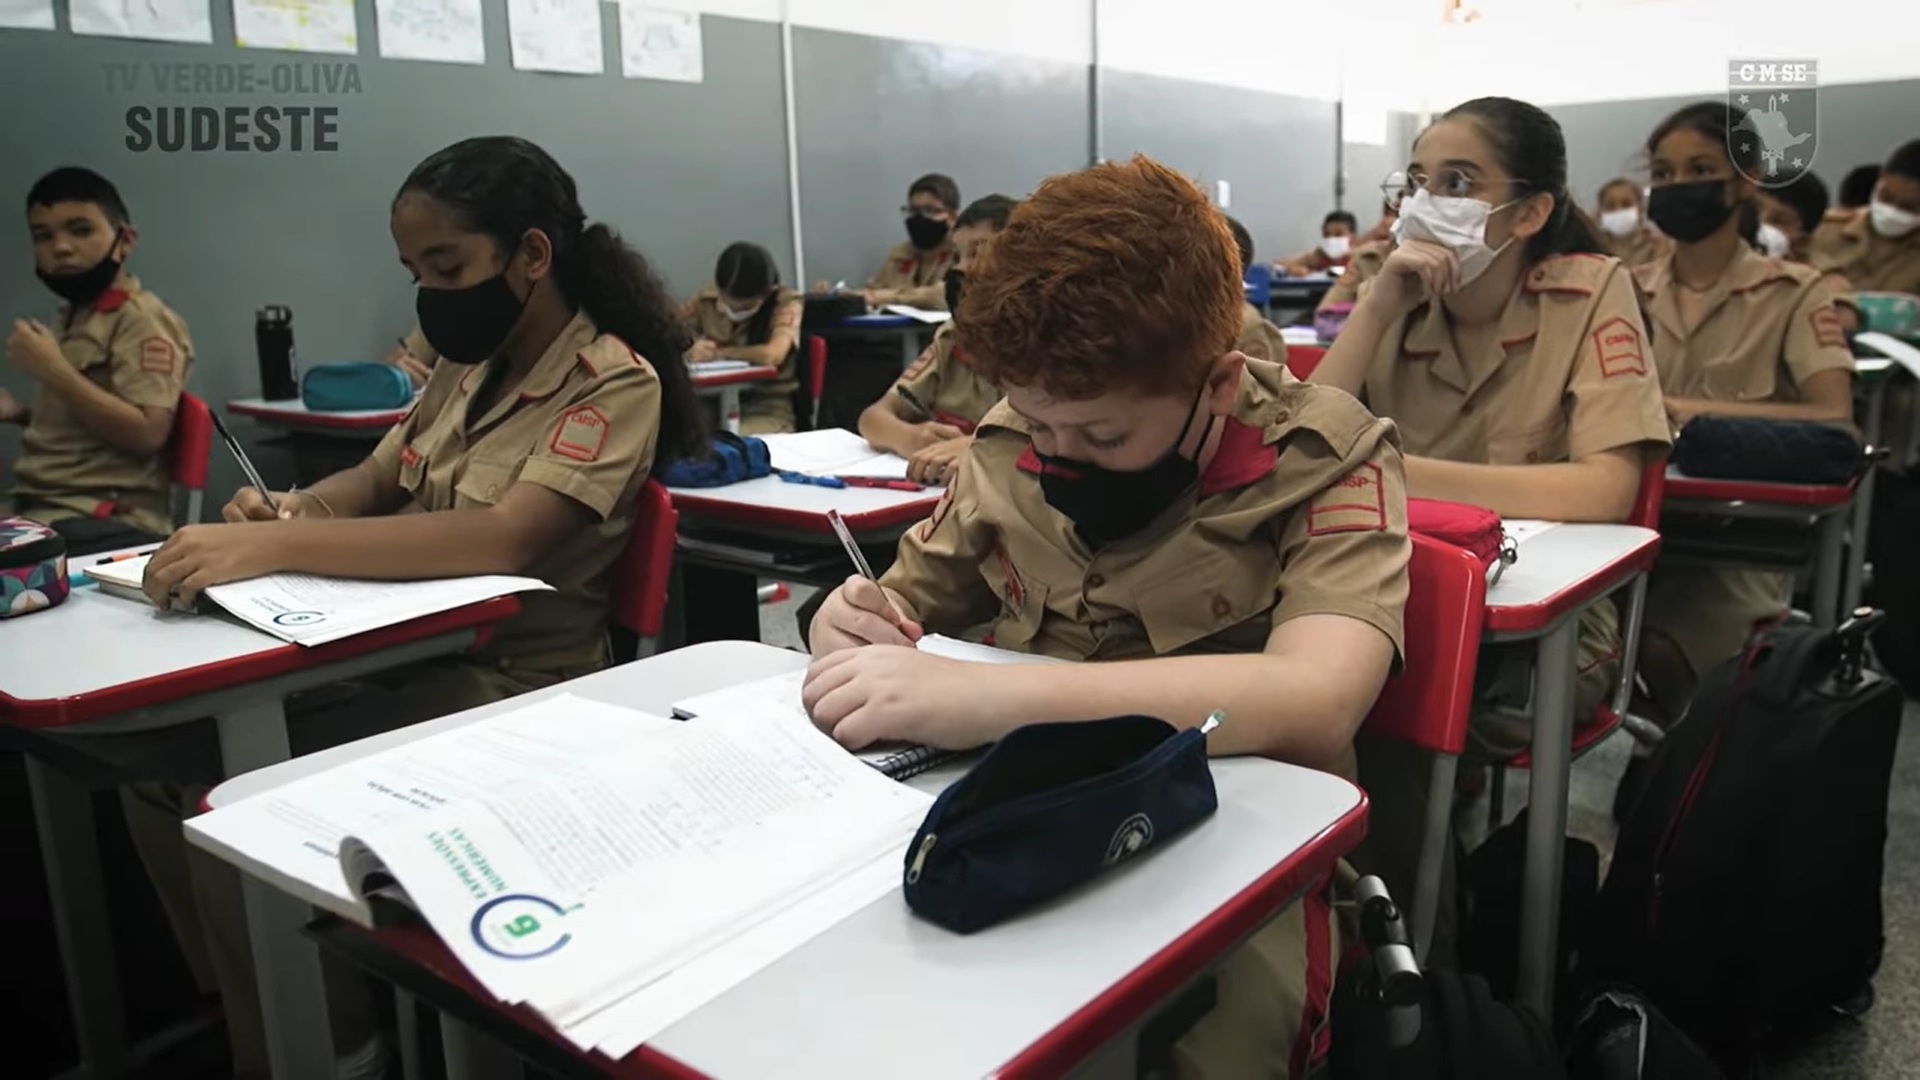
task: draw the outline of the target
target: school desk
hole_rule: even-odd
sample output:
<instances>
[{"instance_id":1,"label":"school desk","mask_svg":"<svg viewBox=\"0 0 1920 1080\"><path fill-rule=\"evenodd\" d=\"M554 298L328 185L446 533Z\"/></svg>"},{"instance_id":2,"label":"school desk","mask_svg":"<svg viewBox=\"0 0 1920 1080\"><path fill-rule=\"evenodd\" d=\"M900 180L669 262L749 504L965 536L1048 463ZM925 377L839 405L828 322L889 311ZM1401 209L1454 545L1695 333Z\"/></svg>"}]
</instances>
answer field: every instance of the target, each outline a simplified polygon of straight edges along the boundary
<instances>
[{"instance_id":1,"label":"school desk","mask_svg":"<svg viewBox=\"0 0 1920 1080\"><path fill-rule=\"evenodd\" d=\"M103 594L91 586L76 590L57 608L0 622L0 721L24 752L84 1075L112 1075L128 1066L134 1052L127 1046L89 791L76 776L107 747L101 737L152 731L214 717L224 766L229 777L288 758L283 700L292 693L467 649L484 640L493 624L519 610L510 596L316 647L294 646L223 616L162 615L147 604ZM277 944L307 920L309 910L257 885L245 894L260 965L262 1003L268 1017L306 1017L308 1022L284 1026L294 1036L275 1049L275 1077L331 1077L332 1056L319 999L288 996L298 974L319 970L312 948L262 950L270 936Z\"/></svg>"},{"instance_id":2,"label":"school desk","mask_svg":"<svg viewBox=\"0 0 1920 1080\"><path fill-rule=\"evenodd\" d=\"M325 919L317 933L390 982L559 1075L755 1078L1058 1077L1097 1056L1096 1075L1133 1077L1133 1034L1157 1006L1191 983L1323 875L1363 834L1366 804L1361 792L1339 778L1259 758L1214 761L1219 811L1198 828L1061 902L977 935L958 936L916 919L896 895L876 902L700 1009L621 1062L578 1055L529 1012L496 1006L430 933L408 930L370 932ZM517 699L338 747L234 779L214 790L209 803L221 806L351 759L480 719L560 691L664 715L675 700L803 666L802 655L752 643L716 642L642 660ZM955 765L912 782L935 791L961 773Z\"/></svg>"},{"instance_id":3,"label":"school desk","mask_svg":"<svg viewBox=\"0 0 1920 1080\"><path fill-rule=\"evenodd\" d=\"M1312 312L1331 288L1335 279L1325 272L1301 277L1275 276L1270 281L1267 309L1274 321L1283 323L1290 322L1289 314L1297 312Z\"/></svg>"},{"instance_id":4,"label":"school desk","mask_svg":"<svg viewBox=\"0 0 1920 1080\"><path fill-rule=\"evenodd\" d=\"M740 399L742 387L748 384L773 379L778 375L777 369L759 365L746 368L716 372L694 372L691 379L695 394L717 398L723 425L727 432L739 433L741 410Z\"/></svg>"},{"instance_id":5,"label":"school desk","mask_svg":"<svg viewBox=\"0 0 1920 1080\"><path fill-rule=\"evenodd\" d=\"M1847 546L1851 504L1857 501L1856 490L1861 481L1838 485L1812 485L1692 478L1669 468L1661 509L1696 517L1740 519L1777 522L1793 526L1810 526L1815 530L1814 571L1810 614L1816 626L1831 628L1840 621L1844 579L1849 576ZM1673 562L1748 566L1792 573L1797 567L1769 557L1766 551L1746 544L1721 546L1676 536L1668 549ZM1863 560L1867 541L1863 531L1853 542L1855 557ZM1853 570L1856 603L1860 569Z\"/></svg>"},{"instance_id":6,"label":"school desk","mask_svg":"<svg viewBox=\"0 0 1920 1080\"><path fill-rule=\"evenodd\" d=\"M944 490L933 486L914 492L855 487L836 489L787 482L773 476L715 488L669 489L682 522L678 551L684 560L717 569L827 586L839 584L852 570L825 514L838 509L857 541L864 545L893 544L908 528L929 516Z\"/></svg>"},{"instance_id":7,"label":"school desk","mask_svg":"<svg viewBox=\"0 0 1920 1080\"><path fill-rule=\"evenodd\" d=\"M226 407L230 414L246 417L276 430L364 441L375 441L407 415L410 408L332 412L319 412L308 409L301 400L271 401L259 398L229 400Z\"/></svg>"},{"instance_id":8,"label":"school desk","mask_svg":"<svg viewBox=\"0 0 1920 1080\"><path fill-rule=\"evenodd\" d=\"M884 312L850 317L817 332L831 341L835 336L846 336L893 339L898 342L902 369L909 367L918 357L927 340L937 327L903 315Z\"/></svg>"},{"instance_id":9,"label":"school desk","mask_svg":"<svg viewBox=\"0 0 1920 1080\"><path fill-rule=\"evenodd\" d=\"M1528 819L1519 942L1518 1000L1535 1008L1543 1016L1551 1016L1571 766L1579 620L1583 612L1651 569L1661 538L1652 530L1631 525L1562 523L1527 537L1516 544L1517 558L1488 590L1483 638L1490 643L1525 641L1536 642Z\"/></svg>"}]
</instances>

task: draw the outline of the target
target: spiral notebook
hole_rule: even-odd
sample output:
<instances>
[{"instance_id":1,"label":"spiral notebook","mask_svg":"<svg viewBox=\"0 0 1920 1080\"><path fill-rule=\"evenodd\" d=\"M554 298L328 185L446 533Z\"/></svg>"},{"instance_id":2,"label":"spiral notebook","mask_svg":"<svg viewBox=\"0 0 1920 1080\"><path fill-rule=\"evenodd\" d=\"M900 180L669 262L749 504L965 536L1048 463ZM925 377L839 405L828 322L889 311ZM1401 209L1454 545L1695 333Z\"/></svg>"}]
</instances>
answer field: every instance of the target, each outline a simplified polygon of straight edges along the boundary
<instances>
[{"instance_id":1,"label":"spiral notebook","mask_svg":"<svg viewBox=\"0 0 1920 1080\"><path fill-rule=\"evenodd\" d=\"M800 697L806 671L800 670L689 698L671 707L675 717L684 720L715 712L744 710L782 714L797 722L810 724ZM856 756L891 779L903 781L928 771L966 753L916 745L890 744L856 752ZM919 642L920 650L959 661L996 664L1021 663L1061 663L1051 658L1019 653L937 635L928 635Z\"/></svg>"}]
</instances>

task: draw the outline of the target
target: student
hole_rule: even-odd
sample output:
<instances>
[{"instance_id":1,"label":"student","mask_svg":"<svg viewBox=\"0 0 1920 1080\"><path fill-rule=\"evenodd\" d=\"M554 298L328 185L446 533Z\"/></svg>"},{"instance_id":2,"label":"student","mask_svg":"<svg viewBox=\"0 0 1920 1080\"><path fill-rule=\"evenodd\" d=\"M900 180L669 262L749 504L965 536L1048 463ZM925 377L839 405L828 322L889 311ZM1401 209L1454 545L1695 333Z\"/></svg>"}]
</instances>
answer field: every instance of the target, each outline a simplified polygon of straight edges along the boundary
<instances>
[{"instance_id":1,"label":"student","mask_svg":"<svg viewBox=\"0 0 1920 1080\"><path fill-rule=\"evenodd\" d=\"M1898 147L1881 169L1868 207L1832 215L1816 232L1809 247L1813 264L1842 273L1856 291L1920 294L1920 138Z\"/></svg>"},{"instance_id":2,"label":"student","mask_svg":"<svg viewBox=\"0 0 1920 1080\"><path fill-rule=\"evenodd\" d=\"M1837 192L1837 207L1841 210L1853 210L1867 207L1870 203L1881 172L1881 166L1876 163L1856 166L1845 175Z\"/></svg>"},{"instance_id":3,"label":"student","mask_svg":"<svg viewBox=\"0 0 1920 1080\"><path fill-rule=\"evenodd\" d=\"M53 328L31 318L14 319L6 344L7 363L38 385L30 407L0 388L0 421L24 427L11 511L51 525L66 538L71 556L155 541L172 531L171 480L162 453L171 436L177 404L194 357L185 322L125 269L140 236L116 188L102 176L85 168L65 167L42 176L27 193L26 212L38 277L63 303Z\"/></svg>"},{"instance_id":4,"label":"student","mask_svg":"<svg viewBox=\"0 0 1920 1080\"><path fill-rule=\"evenodd\" d=\"M1670 241L1647 223L1642 187L1628 178L1614 178L1600 188L1598 204L1600 211L1597 221L1604 236L1608 252L1631 266L1658 258L1671 248Z\"/></svg>"},{"instance_id":5,"label":"student","mask_svg":"<svg viewBox=\"0 0 1920 1080\"><path fill-rule=\"evenodd\" d=\"M1815 173L1807 172L1786 185L1769 189L1757 189L1755 194L1759 225L1755 246L1765 255L1794 262L1806 263L1811 236L1824 220L1830 204L1827 187Z\"/></svg>"},{"instance_id":6,"label":"student","mask_svg":"<svg viewBox=\"0 0 1920 1080\"><path fill-rule=\"evenodd\" d=\"M799 391L797 354L804 301L798 292L780 287L779 273L771 254L759 245L736 241L719 255L712 281L682 309L682 316L697 337L684 356L688 364L732 358L776 370L776 378L746 385L741 392L741 432L750 436L795 431L794 395Z\"/></svg>"},{"instance_id":7,"label":"student","mask_svg":"<svg viewBox=\"0 0 1920 1080\"><path fill-rule=\"evenodd\" d=\"M1279 366L1232 352L1243 292L1225 220L1188 179L1143 157L1046 180L970 272L958 342L1008 393L986 418L935 514L907 534L881 586L853 576L829 597L815 619L803 699L816 723L850 748L894 739L951 748L982 746L1025 724L1147 714L1188 729L1219 708L1229 719L1208 737L1211 754L1259 754L1350 775L1351 740L1399 653L1408 554L1400 464L1391 428L1346 397L1297 383ZM1319 887L1260 931L1224 965L1218 1004L1174 1048L1180 1076L1301 1076L1326 999L1324 982L1308 993L1304 973L1338 952ZM909 648L922 631L954 634L990 622L998 646L1087 664L989 666L950 662Z\"/></svg>"},{"instance_id":8,"label":"student","mask_svg":"<svg viewBox=\"0 0 1920 1080\"><path fill-rule=\"evenodd\" d=\"M893 390L860 413L857 430L873 447L909 458L908 479L927 484L944 484L953 465L966 450L977 423L1001 397L999 388L983 376L954 344L954 324L950 321L937 331L930 345L893 386ZM948 310L958 313L968 271L1007 222L1018 201L999 193L974 201L958 216L953 235L955 261L944 282Z\"/></svg>"},{"instance_id":9,"label":"student","mask_svg":"<svg viewBox=\"0 0 1920 1080\"><path fill-rule=\"evenodd\" d=\"M1325 272L1334 267L1344 267L1348 264L1357 231L1357 219L1352 213L1336 209L1324 217L1321 229L1321 240L1315 248L1280 264L1286 275L1298 277Z\"/></svg>"},{"instance_id":10,"label":"student","mask_svg":"<svg viewBox=\"0 0 1920 1080\"><path fill-rule=\"evenodd\" d=\"M389 365L400 369L407 374L416 392L423 388L430 376L438 358L417 325L382 359Z\"/></svg>"},{"instance_id":11,"label":"student","mask_svg":"<svg viewBox=\"0 0 1920 1080\"><path fill-rule=\"evenodd\" d=\"M525 574L548 582L554 591L521 595L521 613L498 626L485 646L470 654L412 664L374 680L386 695L366 699L392 727L495 701L604 667L614 567L634 527L636 495L656 463L703 450L704 434L681 355L687 337L649 264L604 224L588 224L572 178L539 147L517 137L467 139L430 156L410 173L391 206L390 226L401 265L417 279L419 326L441 359L418 403L363 463L301 491L276 494L277 515L258 490L242 489L223 511L228 523L184 527L152 558L144 588L157 606L189 606L208 586L281 571L392 581L483 574ZM207 940L229 1011L237 1072L266 1071L257 1025L234 1020L252 1013L246 946L214 948L240 925L237 885L230 872L184 871L179 820L194 809L197 790L138 788L125 799L132 827L158 883L193 881L195 895L167 898L183 943ZM336 1029L346 1047L362 1046L361 1038Z\"/></svg>"},{"instance_id":12,"label":"student","mask_svg":"<svg viewBox=\"0 0 1920 1080\"><path fill-rule=\"evenodd\" d=\"M1398 213L1397 207L1389 200L1382 203L1381 217L1367 232L1356 239L1353 245L1355 249L1367 244L1391 244L1394 237L1394 223L1397 219Z\"/></svg>"},{"instance_id":13,"label":"student","mask_svg":"<svg viewBox=\"0 0 1920 1080\"><path fill-rule=\"evenodd\" d=\"M1272 324L1257 307L1243 300L1240 331L1235 348L1249 357L1284 364L1287 358L1286 346L1279 328ZM1254 263L1255 251L1250 232L1236 219L1227 215L1226 220L1237 248L1243 280L1246 272Z\"/></svg>"},{"instance_id":14,"label":"student","mask_svg":"<svg viewBox=\"0 0 1920 1080\"><path fill-rule=\"evenodd\" d=\"M1685 106L1657 127L1647 141L1653 186L1651 213L1677 247L1667 257L1634 270L1650 313L1654 359L1674 429L1701 415L1846 423L1851 419L1853 365L1829 288L1819 270L1761 255L1750 244L1758 219L1755 183L1761 164L1757 149L1742 153L1728 135L1739 128L1743 113L1718 101ZM1788 586L1787 575L1735 568L1661 565L1649 583L1639 669L1666 721L1678 720L1701 673L1741 649L1757 622L1782 613Z\"/></svg>"},{"instance_id":15,"label":"student","mask_svg":"<svg viewBox=\"0 0 1920 1080\"><path fill-rule=\"evenodd\" d=\"M1361 286L1378 272L1393 249L1394 241L1390 238L1380 241L1370 241L1360 244L1353 249L1343 274L1337 277L1316 306L1316 312L1326 310L1337 305L1351 305L1357 300Z\"/></svg>"},{"instance_id":16,"label":"student","mask_svg":"<svg viewBox=\"0 0 1920 1080\"><path fill-rule=\"evenodd\" d=\"M1480 98L1449 110L1415 141L1400 209L1400 243L1362 290L1355 309L1310 380L1361 396L1376 414L1394 421L1404 441L1409 495L1486 506L1508 518L1618 523L1630 513L1644 465L1670 441L1633 282L1568 195L1565 139L1555 119L1533 105L1506 98ZM1396 895L1411 895L1425 813L1429 760L1387 740L1361 741L1361 773L1375 810L1358 865L1384 875ZM1469 764L1504 758L1528 747L1532 731L1524 711L1527 654L1495 649L1483 654L1481 686L1469 739ZM1579 629L1576 716L1589 713L1610 686L1616 670L1618 620L1612 604L1587 608ZM1445 888L1434 937L1444 956L1452 912Z\"/></svg>"},{"instance_id":17,"label":"student","mask_svg":"<svg viewBox=\"0 0 1920 1080\"><path fill-rule=\"evenodd\" d=\"M901 208L909 240L889 250L880 269L869 280L863 294L868 305L903 304L930 310L945 310L945 274L952 264L954 252L950 234L961 206L957 183L945 174L931 173L916 179L909 188L907 205Z\"/></svg>"}]
</instances>

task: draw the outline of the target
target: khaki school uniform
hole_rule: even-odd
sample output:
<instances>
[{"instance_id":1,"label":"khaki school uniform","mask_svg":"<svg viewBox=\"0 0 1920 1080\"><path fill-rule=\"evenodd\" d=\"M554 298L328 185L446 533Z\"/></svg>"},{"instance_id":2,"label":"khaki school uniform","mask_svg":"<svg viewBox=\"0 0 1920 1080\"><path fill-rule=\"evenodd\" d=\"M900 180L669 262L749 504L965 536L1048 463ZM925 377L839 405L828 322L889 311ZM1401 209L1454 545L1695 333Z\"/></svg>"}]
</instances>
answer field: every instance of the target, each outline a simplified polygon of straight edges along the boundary
<instances>
[{"instance_id":1,"label":"khaki school uniform","mask_svg":"<svg viewBox=\"0 0 1920 1080\"><path fill-rule=\"evenodd\" d=\"M894 384L893 391L908 408L912 421L949 424L969 434L1002 396L998 387L986 378L971 364L964 351L954 344L954 325L950 322L940 327L929 346Z\"/></svg>"},{"instance_id":2,"label":"khaki school uniform","mask_svg":"<svg viewBox=\"0 0 1920 1080\"><path fill-rule=\"evenodd\" d=\"M1814 234L1810 244L1809 261L1818 268L1837 271L1845 276L1853 290L1861 292L1898 292L1920 294L1920 230L1915 230L1900 239L1890 240L1873 231L1867 208L1831 212Z\"/></svg>"},{"instance_id":3,"label":"khaki school uniform","mask_svg":"<svg viewBox=\"0 0 1920 1080\"><path fill-rule=\"evenodd\" d=\"M938 247L928 250L918 249L909 242L904 242L889 250L881 267L867 282L867 288L885 293L885 302L904 304L924 309L943 311L947 309L944 284L946 272L953 266L954 250L950 240L944 240Z\"/></svg>"},{"instance_id":4,"label":"khaki school uniform","mask_svg":"<svg viewBox=\"0 0 1920 1080\"><path fill-rule=\"evenodd\" d=\"M1378 273L1393 248L1391 240L1360 244L1352 250L1345 272L1337 278L1316 307L1317 312L1337 304L1356 303L1361 284Z\"/></svg>"},{"instance_id":5,"label":"khaki school uniform","mask_svg":"<svg viewBox=\"0 0 1920 1080\"><path fill-rule=\"evenodd\" d=\"M172 532L171 481L163 456L141 456L115 447L85 426L71 403L41 388L35 396L15 467L15 511L46 523L79 517L119 521L135 529L162 535ZM143 289L136 278L126 274L88 308L64 312L58 334L62 356L93 384L136 406L175 410L193 360L193 347L184 322L154 294Z\"/></svg>"},{"instance_id":6,"label":"khaki school uniform","mask_svg":"<svg viewBox=\"0 0 1920 1080\"><path fill-rule=\"evenodd\" d=\"M1003 402L989 413L934 515L908 532L883 583L907 598L929 631L956 633L988 622L1000 647L1075 661L1115 661L1198 653L1258 653L1276 625L1300 615L1341 614L1374 625L1400 649L1408 556L1402 468L1392 429L1345 395L1299 383L1276 364L1249 360L1235 409L1192 499L1181 501L1135 536L1090 553L1065 518L1046 504L1039 485L1040 466L1024 420ZM1307 971L1323 972L1339 944L1317 893L1278 917L1226 961L1219 1006L1182 1040L1175 1052L1183 1075L1214 1077L1287 1077L1301 1030L1311 1042L1325 996L1307 994Z\"/></svg>"},{"instance_id":7,"label":"khaki school uniform","mask_svg":"<svg viewBox=\"0 0 1920 1080\"><path fill-rule=\"evenodd\" d=\"M777 305L769 325L769 336L784 330L793 332L797 347L781 360L773 379L744 385L741 394L741 433L751 435L791 432L797 428L792 398L799 388L797 343L805 302L797 291L781 288L769 302ZM696 336L711 340L721 347L739 347L766 344L748 340L753 319L734 323L720 307L718 287L711 283L685 305L682 314Z\"/></svg>"},{"instance_id":8,"label":"khaki school uniform","mask_svg":"<svg viewBox=\"0 0 1920 1080\"><path fill-rule=\"evenodd\" d=\"M1250 304L1244 304L1241 325L1235 348L1249 357L1284 364L1287 357L1286 346L1279 328L1266 319L1259 309Z\"/></svg>"},{"instance_id":9,"label":"khaki school uniform","mask_svg":"<svg viewBox=\"0 0 1920 1080\"><path fill-rule=\"evenodd\" d=\"M1825 275L1813 268L1775 260L1741 247L1716 286L1699 297L1698 323L1689 326L1681 310L1670 257L1634 270L1653 321L1653 353L1664 393L1674 397L1740 402L1798 402L1807 379L1827 370L1854 370ZM1783 612L1790 578L1782 574L1726 566L1658 566L1649 585L1644 625L1678 644L1696 675L1740 651L1757 622Z\"/></svg>"},{"instance_id":10,"label":"khaki school uniform","mask_svg":"<svg viewBox=\"0 0 1920 1080\"><path fill-rule=\"evenodd\" d=\"M1670 256L1675 245L1671 239L1648 224L1643 223L1626 237L1617 237L1603 233L1602 237L1612 254L1631 268Z\"/></svg>"}]
</instances>

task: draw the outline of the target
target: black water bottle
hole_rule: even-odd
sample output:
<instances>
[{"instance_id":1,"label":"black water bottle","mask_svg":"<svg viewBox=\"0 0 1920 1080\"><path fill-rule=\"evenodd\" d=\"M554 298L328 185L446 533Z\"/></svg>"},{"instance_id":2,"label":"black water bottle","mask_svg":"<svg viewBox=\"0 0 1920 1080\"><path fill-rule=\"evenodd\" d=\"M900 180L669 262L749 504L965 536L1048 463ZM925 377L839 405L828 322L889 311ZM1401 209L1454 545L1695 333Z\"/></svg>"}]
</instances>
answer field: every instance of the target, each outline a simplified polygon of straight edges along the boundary
<instances>
[{"instance_id":1,"label":"black water bottle","mask_svg":"<svg viewBox=\"0 0 1920 1080\"><path fill-rule=\"evenodd\" d=\"M300 397L296 369L290 308L280 305L271 305L258 310L256 318L256 339L258 363L263 397L270 401L296 400Z\"/></svg>"}]
</instances>

